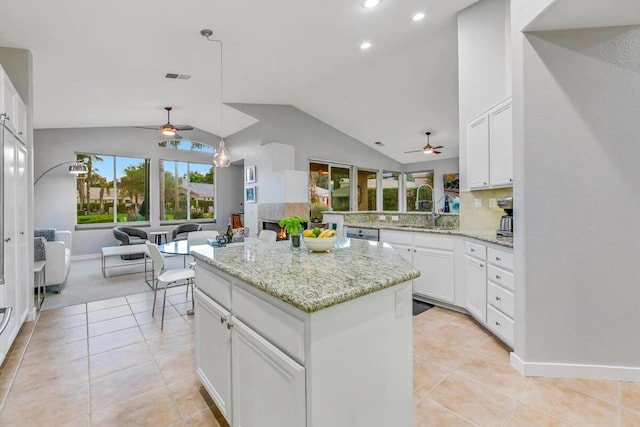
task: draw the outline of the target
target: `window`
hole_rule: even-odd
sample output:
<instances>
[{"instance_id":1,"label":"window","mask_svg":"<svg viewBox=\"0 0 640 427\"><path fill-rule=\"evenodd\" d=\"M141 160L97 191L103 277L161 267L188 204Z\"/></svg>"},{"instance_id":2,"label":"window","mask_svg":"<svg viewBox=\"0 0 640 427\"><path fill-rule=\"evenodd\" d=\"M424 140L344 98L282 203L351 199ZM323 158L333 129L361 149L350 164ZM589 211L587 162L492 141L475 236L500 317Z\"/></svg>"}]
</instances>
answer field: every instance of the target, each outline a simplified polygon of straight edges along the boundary
<instances>
[{"instance_id":1,"label":"window","mask_svg":"<svg viewBox=\"0 0 640 427\"><path fill-rule=\"evenodd\" d=\"M160 221L210 219L214 218L214 194L214 165L164 160L160 160L159 176L160 190Z\"/></svg>"},{"instance_id":2,"label":"window","mask_svg":"<svg viewBox=\"0 0 640 427\"><path fill-rule=\"evenodd\" d=\"M203 143L198 142L184 139L178 140L168 140L159 142L159 146L164 148L171 149L187 151L194 151L210 153L215 153L215 149L212 147Z\"/></svg>"},{"instance_id":3,"label":"window","mask_svg":"<svg viewBox=\"0 0 640 427\"><path fill-rule=\"evenodd\" d=\"M309 192L310 212L310 217L313 222L320 222L322 219L322 213L331 207L331 211L349 211L351 208L350 166L338 165L323 163L310 162Z\"/></svg>"},{"instance_id":4,"label":"window","mask_svg":"<svg viewBox=\"0 0 640 427\"><path fill-rule=\"evenodd\" d=\"M432 211L434 202L433 197L434 174L433 171L426 171L422 172L413 172L405 174L405 186L406 208L406 212L421 211L425 212Z\"/></svg>"},{"instance_id":5,"label":"window","mask_svg":"<svg viewBox=\"0 0 640 427\"><path fill-rule=\"evenodd\" d=\"M383 211L399 211L399 197L400 193L399 189L400 179L400 173L396 172L383 172Z\"/></svg>"},{"instance_id":6,"label":"window","mask_svg":"<svg viewBox=\"0 0 640 427\"><path fill-rule=\"evenodd\" d=\"M358 170L357 175L357 211L375 211L377 208L377 173L374 171Z\"/></svg>"},{"instance_id":7,"label":"window","mask_svg":"<svg viewBox=\"0 0 640 427\"><path fill-rule=\"evenodd\" d=\"M149 185L149 159L78 153L75 159L86 164L89 172L84 175L80 175L76 178L77 192L77 224L87 224L148 221Z\"/></svg>"}]
</instances>

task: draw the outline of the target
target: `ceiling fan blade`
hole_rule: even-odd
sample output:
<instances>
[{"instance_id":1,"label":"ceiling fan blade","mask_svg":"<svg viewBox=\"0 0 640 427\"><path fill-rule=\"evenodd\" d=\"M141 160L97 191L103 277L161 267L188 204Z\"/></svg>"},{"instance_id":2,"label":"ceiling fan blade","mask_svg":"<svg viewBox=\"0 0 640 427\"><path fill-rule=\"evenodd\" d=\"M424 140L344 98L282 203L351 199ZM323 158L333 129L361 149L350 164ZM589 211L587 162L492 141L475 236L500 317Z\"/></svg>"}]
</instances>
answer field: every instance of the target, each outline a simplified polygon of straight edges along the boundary
<instances>
[{"instance_id":1,"label":"ceiling fan blade","mask_svg":"<svg viewBox=\"0 0 640 427\"><path fill-rule=\"evenodd\" d=\"M194 129L193 126L187 125L182 125L178 126L174 126L175 129L179 131L189 131Z\"/></svg>"},{"instance_id":2,"label":"ceiling fan blade","mask_svg":"<svg viewBox=\"0 0 640 427\"><path fill-rule=\"evenodd\" d=\"M437 154L441 154L441 151L439 151L433 150L432 153Z\"/></svg>"},{"instance_id":3,"label":"ceiling fan blade","mask_svg":"<svg viewBox=\"0 0 640 427\"><path fill-rule=\"evenodd\" d=\"M431 148L435 149L440 149L445 147L441 145L439 146L435 146Z\"/></svg>"},{"instance_id":4,"label":"ceiling fan blade","mask_svg":"<svg viewBox=\"0 0 640 427\"><path fill-rule=\"evenodd\" d=\"M157 130L159 129L158 126L133 126L133 128L144 129L153 130Z\"/></svg>"},{"instance_id":5,"label":"ceiling fan blade","mask_svg":"<svg viewBox=\"0 0 640 427\"><path fill-rule=\"evenodd\" d=\"M180 135L176 133L172 138L172 139L176 140L180 140L184 138Z\"/></svg>"},{"instance_id":6,"label":"ceiling fan blade","mask_svg":"<svg viewBox=\"0 0 640 427\"><path fill-rule=\"evenodd\" d=\"M424 149L421 149L417 150L407 151L403 152L406 153L404 154L409 153L422 152L423 150Z\"/></svg>"}]
</instances>

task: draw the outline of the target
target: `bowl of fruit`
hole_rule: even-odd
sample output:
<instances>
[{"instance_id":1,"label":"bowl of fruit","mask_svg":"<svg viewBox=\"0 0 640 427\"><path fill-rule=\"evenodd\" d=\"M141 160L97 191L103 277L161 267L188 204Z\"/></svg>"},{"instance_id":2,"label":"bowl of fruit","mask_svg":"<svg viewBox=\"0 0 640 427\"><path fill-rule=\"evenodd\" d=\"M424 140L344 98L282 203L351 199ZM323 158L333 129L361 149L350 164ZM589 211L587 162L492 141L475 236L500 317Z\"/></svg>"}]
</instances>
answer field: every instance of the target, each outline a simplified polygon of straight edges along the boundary
<instances>
[{"instance_id":1,"label":"bowl of fruit","mask_svg":"<svg viewBox=\"0 0 640 427\"><path fill-rule=\"evenodd\" d=\"M315 228L312 230L308 229L303 231L303 239L306 247L313 252L326 252L333 248L336 240L336 230L323 230L319 228Z\"/></svg>"}]
</instances>

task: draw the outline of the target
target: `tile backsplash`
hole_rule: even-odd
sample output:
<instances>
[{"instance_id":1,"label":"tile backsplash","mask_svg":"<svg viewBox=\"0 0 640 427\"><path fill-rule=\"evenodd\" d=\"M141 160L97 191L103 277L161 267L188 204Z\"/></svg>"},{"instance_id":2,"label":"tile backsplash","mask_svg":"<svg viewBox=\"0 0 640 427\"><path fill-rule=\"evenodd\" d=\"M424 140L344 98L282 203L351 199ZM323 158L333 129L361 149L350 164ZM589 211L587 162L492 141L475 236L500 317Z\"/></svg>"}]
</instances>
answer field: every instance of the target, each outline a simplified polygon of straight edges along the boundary
<instances>
[{"instance_id":1,"label":"tile backsplash","mask_svg":"<svg viewBox=\"0 0 640 427\"><path fill-rule=\"evenodd\" d=\"M504 210L498 207L489 207L490 199L495 199L503 197L512 197L513 192L513 188L500 188L496 189L460 192L460 231L488 232L497 230L499 226L500 218L505 214ZM475 200L480 199L481 207L475 207Z\"/></svg>"}]
</instances>

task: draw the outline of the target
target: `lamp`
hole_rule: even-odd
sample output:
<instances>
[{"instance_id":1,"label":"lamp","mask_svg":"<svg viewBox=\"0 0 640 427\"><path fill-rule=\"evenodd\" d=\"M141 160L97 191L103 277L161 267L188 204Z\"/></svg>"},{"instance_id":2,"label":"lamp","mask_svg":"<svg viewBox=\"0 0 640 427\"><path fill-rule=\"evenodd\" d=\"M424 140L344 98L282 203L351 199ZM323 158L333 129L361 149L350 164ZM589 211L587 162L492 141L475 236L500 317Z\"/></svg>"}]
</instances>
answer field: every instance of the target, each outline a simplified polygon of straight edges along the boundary
<instances>
[{"instance_id":1,"label":"lamp","mask_svg":"<svg viewBox=\"0 0 640 427\"><path fill-rule=\"evenodd\" d=\"M88 168L86 164L76 161L66 161L68 162L63 162L55 165L48 169L44 172L35 180L33 185L35 186L40 179L49 172L58 167L65 165L70 164L68 171L71 174L75 175L84 174L88 172Z\"/></svg>"},{"instance_id":2,"label":"lamp","mask_svg":"<svg viewBox=\"0 0 640 427\"><path fill-rule=\"evenodd\" d=\"M222 96L223 79L222 75L223 71L223 59L222 42L223 41L209 38L213 36L213 31L209 29L203 29L199 33L209 41L220 43L220 129L223 134L223 129L222 111L223 107ZM221 139L218 148L213 156L213 162L215 167L223 167L221 168L229 167L231 162L231 157L226 149L223 136L221 134Z\"/></svg>"}]
</instances>

